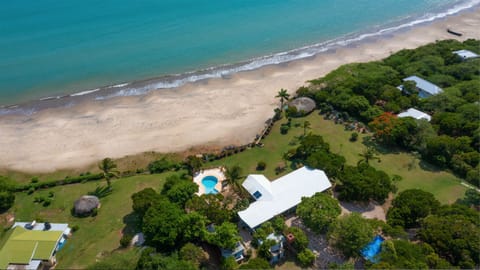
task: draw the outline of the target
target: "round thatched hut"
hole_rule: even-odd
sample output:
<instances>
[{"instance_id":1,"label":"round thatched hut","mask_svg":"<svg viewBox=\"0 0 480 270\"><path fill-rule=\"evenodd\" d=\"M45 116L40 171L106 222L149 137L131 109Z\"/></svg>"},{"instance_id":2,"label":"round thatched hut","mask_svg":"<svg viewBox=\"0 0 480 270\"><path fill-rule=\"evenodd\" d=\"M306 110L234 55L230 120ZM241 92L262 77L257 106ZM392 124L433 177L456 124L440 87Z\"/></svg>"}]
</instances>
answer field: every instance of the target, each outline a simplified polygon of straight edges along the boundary
<instances>
[{"instance_id":1,"label":"round thatched hut","mask_svg":"<svg viewBox=\"0 0 480 270\"><path fill-rule=\"evenodd\" d=\"M91 214L92 213L94 209L96 209L100 206L100 202L97 196L85 195L77 199L74 203L74 212L76 216L86 216Z\"/></svg>"},{"instance_id":2,"label":"round thatched hut","mask_svg":"<svg viewBox=\"0 0 480 270\"><path fill-rule=\"evenodd\" d=\"M296 110L298 115L305 115L311 112L316 108L316 104L314 100L310 98L306 97L300 97L291 101L289 104L290 107L294 107Z\"/></svg>"}]
</instances>

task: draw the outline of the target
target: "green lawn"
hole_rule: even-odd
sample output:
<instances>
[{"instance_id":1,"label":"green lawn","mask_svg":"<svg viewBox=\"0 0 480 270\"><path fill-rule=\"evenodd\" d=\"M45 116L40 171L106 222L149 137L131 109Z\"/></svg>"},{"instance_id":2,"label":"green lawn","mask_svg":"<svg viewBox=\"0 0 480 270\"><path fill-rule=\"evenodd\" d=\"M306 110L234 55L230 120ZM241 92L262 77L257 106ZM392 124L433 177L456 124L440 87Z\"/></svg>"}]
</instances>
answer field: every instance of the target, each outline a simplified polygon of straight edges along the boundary
<instances>
[{"instance_id":1,"label":"green lawn","mask_svg":"<svg viewBox=\"0 0 480 270\"><path fill-rule=\"evenodd\" d=\"M132 194L147 187L158 189L162 185L167 174L159 175L142 175L114 180L112 185L115 191L110 195L101 199L101 206L96 217L78 218L71 216L70 211L75 200L79 197L94 189L99 184L105 185L105 181L61 186L42 191L38 191L31 195L24 193L17 193L14 211L17 221L29 221L34 219L52 222L68 223L72 226L77 224L80 228L67 242L57 256L60 268L81 268L93 263L97 257L103 253L107 253L119 248L119 241L122 235L122 230L125 226L124 220L132 211L130 198ZM47 196L49 190L55 194L53 203L47 207L32 202L34 197L40 195Z\"/></svg>"},{"instance_id":2,"label":"green lawn","mask_svg":"<svg viewBox=\"0 0 480 270\"><path fill-rule=\"evenodd\" d=\"M356 142L349 142L351 131L345 131L343 125L338 125L329 120L325 120L316 111L306 117L292 120L292 127L286 136L279 133L280 124L287 121L284 119L274 125L272 132L262 142L266 145L262 148L256 148L216 161L207 164L206 166L224 165L229 166L236 164L240 165L244 170L244 174L255 173L260 173L264 174L271 180L278 178L274 170L278 163L282 161L282 155L289 149L294 148L298 145L289 143L299 142L295 138L303 134L303 126L294 127L296 123L301 125L305 121L311 122L311 133L322 135L325 141L329 143L332 152L337 153L345 157L348 164L355 165L360 158L359 155L366 147L362 142L366 134L360 134ZM397 184L400 191L411 188L419 188L431 192L443 203L452 203L458 198L462 197L466 188L460 184L460 179L448 172L435 169L429 166L420 165L420 161L410 154L406 152L399 151L395 153L383 153L379 155L382 162L371 162L373 166L386 172L391 176L396 175L400 176L404 179ZM267 167L264 172L256 172L255 168L258 161L266 161ZM292 171L289 167L285 173ZM421 167L429 167L425 170Z\"/></svg>"}]
</instances>

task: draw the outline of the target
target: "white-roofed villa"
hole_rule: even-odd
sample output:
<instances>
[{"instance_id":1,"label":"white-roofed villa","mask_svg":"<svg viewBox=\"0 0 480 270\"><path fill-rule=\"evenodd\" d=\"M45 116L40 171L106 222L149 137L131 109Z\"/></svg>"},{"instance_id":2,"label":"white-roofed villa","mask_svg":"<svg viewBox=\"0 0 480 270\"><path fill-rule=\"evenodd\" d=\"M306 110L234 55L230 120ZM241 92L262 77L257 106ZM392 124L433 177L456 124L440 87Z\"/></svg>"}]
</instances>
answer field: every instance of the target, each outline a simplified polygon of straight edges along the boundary
<instances>
[{"instance_id":1,"label":"white-roofed villa","mask_svg":"<svg viewBox=\"0 0 480 270\"><path fill-rule=\"evenodd\" d=\"M256 200L247 209L237 212L243 223L253 231L263 223L282 213L295 208L301 201L302 197L310 197L318 192L322 192L328 189L332 186L326 174L321 170L303 167L281 177L274 181L270 181L263 175L253 174L249 175L242 185Z\"/></svg>"},{"instance_id":2,"label":"white-roofed villa","mask_svg":"<svg viewBox=\"0 0 480 270\"><path fill-rule=\"evenodd\" d=\"M408 77L403 79L403 81L411 81L415 82L417 90L419 91L418 96L421 98L426 98L444 92L441 88L436 85L417 76L410 76ZM397 88L402 91L406 92L403 85L401 85L397 87ZM406 94L410 94L412 93L408 93Z\"/></svg>"},{"instance_id":3,"label":"white-roofed villa","mask_svg":"<svg viewBox=\"0 0 480 270\"><path fill-rule=\"evenodd\" d=\"M407 111L399 113L398 116L398 117L402 118L403 117L411 117L418 120L423 119L428 120L426 121L431 121L431 116L421 111L417 110L413 108L409 108Z\"/></svg>"}]
</instances>

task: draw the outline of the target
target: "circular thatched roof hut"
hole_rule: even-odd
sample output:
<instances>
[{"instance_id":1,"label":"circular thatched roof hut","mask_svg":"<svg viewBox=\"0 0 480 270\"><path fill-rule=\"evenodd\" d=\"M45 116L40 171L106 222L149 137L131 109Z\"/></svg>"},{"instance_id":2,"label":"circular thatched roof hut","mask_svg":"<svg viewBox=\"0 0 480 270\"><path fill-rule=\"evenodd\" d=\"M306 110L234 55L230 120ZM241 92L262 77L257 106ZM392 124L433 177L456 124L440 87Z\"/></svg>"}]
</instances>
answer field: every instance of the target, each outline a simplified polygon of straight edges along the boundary
<instances>
[{"instance_id":1,"label":"circular thatched roof hut","mask_svg":"<svg viewBox=\"0 0 480 270\"><path fill-rule=\"evenodd\" d=\"M300 97L295 99L289 103L289 106L295 107L297 112L301 115L305 115L311 112L316 108L316 104L314 100L310 98L306 97Z\"/></svg>"},{"instance_id":2,"label":"circular thatched roof hut","mask_svg":"<svg viewBox=\"0 0 480 270\"><path fill-rule=\"evenodd\" d=\"M100 206L100 202L97 196L85 195L77 199L74 203L74 211L75 215L79 216L83 216L90 215L94 209L98 208Z\"/></svg>"}]
</instances>

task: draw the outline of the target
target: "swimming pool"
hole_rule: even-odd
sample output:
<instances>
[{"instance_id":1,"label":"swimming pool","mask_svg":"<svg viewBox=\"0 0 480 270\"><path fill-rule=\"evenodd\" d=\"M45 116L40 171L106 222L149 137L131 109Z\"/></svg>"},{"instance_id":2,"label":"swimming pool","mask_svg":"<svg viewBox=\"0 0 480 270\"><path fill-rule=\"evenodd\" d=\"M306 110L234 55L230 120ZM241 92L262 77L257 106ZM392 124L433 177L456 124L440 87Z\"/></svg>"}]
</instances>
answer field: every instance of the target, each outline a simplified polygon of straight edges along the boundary
<instances>
[{"instance_id":1,"label":"swimming pool","mask_svg":"<svg viewBox=\"0 0 480 270\"><path fill-rule=\"evenodd\" d=\"M216 188L215 190L215 186L218 182L218 179L214 176L206 176L202 179L202 183L205 189L205 194L216 194L219 192Z\"/></svg>"},{"instance_id":2,"label":"swimming pool","mask_svg":"<svg viewBox=\"0 0 480 270\"><path fill-rule=\"evenodd\" d=\"M378 258L375 256L378 255L381 251L381 245L384 240L379 234L375 238L362 249L361 253L364 258L374 263L378 262Z\"/></svg>"}]
</instances>

